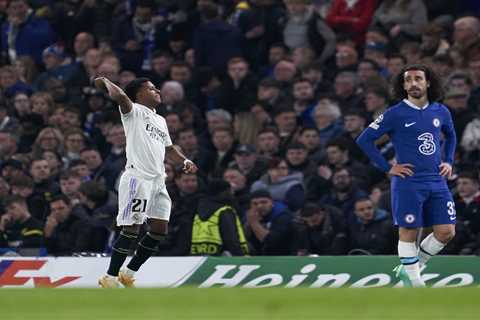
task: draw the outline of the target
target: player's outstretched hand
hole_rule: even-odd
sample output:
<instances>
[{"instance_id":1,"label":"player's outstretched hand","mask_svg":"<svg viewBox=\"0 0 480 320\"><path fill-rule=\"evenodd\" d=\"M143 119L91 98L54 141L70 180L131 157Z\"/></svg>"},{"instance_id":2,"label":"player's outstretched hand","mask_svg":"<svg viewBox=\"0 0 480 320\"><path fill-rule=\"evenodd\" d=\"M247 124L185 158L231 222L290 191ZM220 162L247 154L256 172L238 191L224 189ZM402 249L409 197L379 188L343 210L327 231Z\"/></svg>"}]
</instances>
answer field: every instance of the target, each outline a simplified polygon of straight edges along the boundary
<instances>
[{"instance_id":1,"label":"player's outstretched hand","mask_svg":"<svg viewBox=\"0 0 480 320\"><path fill-rule=\"evenodd\" d=\"M444 177L450 178L452 174L452 166L448 163L444 162L439 165L440 171L440 175Z\"/></svg>"},{"instance_id":2,"label":"player's outstretched hand","mask_svg":"<svg viewBox=\"0 0 480 320\"><path fill-rule=\"evenodd\" d=\"M97 89L103 90L107 90L106 85L105 83L106 79L105 77L98 77L94 79L94 84Z\"/></svg>"},{"instance_id":3,"label":"player's outstretched hand","mask_svg":"<svg viewBox=\"0 0 480 320\"><path fill-rule=\"evenodd\" d=\"M186 173L190 173L194 174L195 173L198 171L198 167L195 164L195 163L190 160L185 160L183 168L183 171Z\"/></svg>"},{"instance_id":4,"label":"player's outstretched hand","mask_svg":"<svg viewBox=\"0 0 480 320\"><path fill-rule=\"evenodd\" d=\"M411 164L408 163L404 164L394 164L391 168L389 172L390 175L395 176L399 176L403 178L408 177L406 176L411 176L414 174L413 170L412 170L414 166Z\"/></svg>"},{"instance_id":5,"label":"player's outstretched hand","mask_svg":"<svg viewBox=\"0 0 480 320\"><path fill-rule=\"evenodd\" d=\"M116 100L118 98L124 94L122 89L120 88L108 79L109 78L103 77L98 77L94 79L94 83L96 88L102 90L106 90L112 99Z\"/></svg>"}]
</instances>

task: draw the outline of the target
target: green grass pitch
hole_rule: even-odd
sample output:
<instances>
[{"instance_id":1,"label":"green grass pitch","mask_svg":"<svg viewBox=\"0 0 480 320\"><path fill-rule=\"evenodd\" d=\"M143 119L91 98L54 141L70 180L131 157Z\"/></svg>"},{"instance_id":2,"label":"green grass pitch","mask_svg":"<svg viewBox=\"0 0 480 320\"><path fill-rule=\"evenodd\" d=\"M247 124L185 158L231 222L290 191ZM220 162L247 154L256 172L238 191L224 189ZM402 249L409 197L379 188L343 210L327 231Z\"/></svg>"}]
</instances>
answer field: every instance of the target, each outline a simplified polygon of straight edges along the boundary
<instances>
[{"instance_id":1,"label":"green grass pitch","mask_svg":"<svg viewBox=\"0 0 480 320\"><path fill-rule=\"evenodd\" d=\"M389 288L367 289L317 289L301 288L287 289L283 288L251 289L227 288L201 289L188 287L171 289L115 289L111 290L95 289L0 289L0 319L11 320L22 319L47 319L51 320L70 319L74 320L167 319L355 319L430 319L441 320L480 319L480 288L416 289L395 289Z\"/></svg>"}]
</instances>

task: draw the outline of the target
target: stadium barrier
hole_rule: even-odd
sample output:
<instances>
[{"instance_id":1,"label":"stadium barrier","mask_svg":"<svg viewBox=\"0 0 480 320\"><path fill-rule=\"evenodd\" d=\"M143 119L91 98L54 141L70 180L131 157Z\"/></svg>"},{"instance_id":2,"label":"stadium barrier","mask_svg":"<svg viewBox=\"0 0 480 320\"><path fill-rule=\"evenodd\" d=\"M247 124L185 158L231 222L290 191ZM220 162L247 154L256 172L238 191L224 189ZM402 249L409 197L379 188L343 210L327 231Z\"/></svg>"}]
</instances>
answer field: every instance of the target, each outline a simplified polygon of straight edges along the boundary
<instances>
[{"instance_id":1,"label":"stadium barrier","mask_svg":"<svg viewBox=\"0 0 480 320\"><path fill-rule=\"evenodd\" d=\"M320 257L152 257L136 275L138 287L167 287L192 286L204 288L211 287L299 287L350 287L361 288L368 287L401 286L394 276L391 270L398 262L398 256L323 256ZM40 257L36 258L18 257L0 257L0 287L96 287L98 278L104 274L109 261L108 257ZM442 287L480 286L480 257L470 256L440 256L432 259L428 266L423 272L423 278L430 287Z\"/></svg>"}]
</instances>

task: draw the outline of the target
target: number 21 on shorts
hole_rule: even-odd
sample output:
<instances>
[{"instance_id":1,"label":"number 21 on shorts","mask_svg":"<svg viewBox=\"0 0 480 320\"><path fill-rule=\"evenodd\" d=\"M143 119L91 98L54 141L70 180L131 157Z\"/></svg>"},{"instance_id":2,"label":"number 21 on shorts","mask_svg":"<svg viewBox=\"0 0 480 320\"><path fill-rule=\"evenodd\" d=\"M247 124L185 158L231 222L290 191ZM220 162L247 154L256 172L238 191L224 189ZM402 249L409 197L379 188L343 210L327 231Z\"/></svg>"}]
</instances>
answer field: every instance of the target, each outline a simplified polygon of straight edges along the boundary
<instances>
[{"instance_id":1,"label":"number 21 on shorts","mask_svg":"<svg viewBox=\"0 0 480 320\"><path fill-rule=\"evenodd\" d=\"M140 212L142 213L146 211L147 199L142 199L134 198L132 202L132 212Z\"/></svg>"}]
</instances>

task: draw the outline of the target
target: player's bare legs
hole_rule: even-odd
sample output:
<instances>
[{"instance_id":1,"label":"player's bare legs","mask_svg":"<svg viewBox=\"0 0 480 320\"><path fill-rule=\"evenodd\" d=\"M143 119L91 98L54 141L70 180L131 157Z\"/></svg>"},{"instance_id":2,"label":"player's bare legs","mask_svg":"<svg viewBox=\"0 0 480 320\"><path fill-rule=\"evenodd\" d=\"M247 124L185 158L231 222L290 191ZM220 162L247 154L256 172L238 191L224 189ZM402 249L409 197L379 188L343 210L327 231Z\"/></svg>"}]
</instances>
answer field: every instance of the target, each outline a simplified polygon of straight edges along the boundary
<instances>
[{"instance_id":1,"label":"player's bare legs","mask_svg":"<svg viewBox=\"0 0 480 320\"><path fill-rule=\"evenodd\" d=\"M431 257L437 254L452 240L455 235L455 225L451 224L433 225L433 232L428 235L421 243L419 249L419 259L421 266L425 265Z\"/></svg>"},{"instance_id":2,"label":"player's bare legs","mask_svg":"<svg viewBox=\"0 0 480 320\"><path fill-rule=\"evenodd\" d=\"M162 241L168 232L168 221L157 219L149 219L148 223L149 229L143 238L139 242L134 255L125 269L118 272L118 280L126 287L134 287L134 275L139 269L148 259L151 256L156 252L159 242Z\"/></svg>"}]
</instances>

